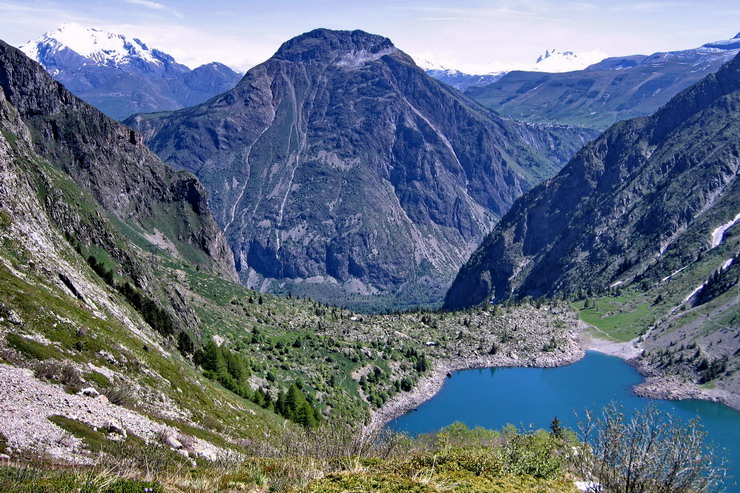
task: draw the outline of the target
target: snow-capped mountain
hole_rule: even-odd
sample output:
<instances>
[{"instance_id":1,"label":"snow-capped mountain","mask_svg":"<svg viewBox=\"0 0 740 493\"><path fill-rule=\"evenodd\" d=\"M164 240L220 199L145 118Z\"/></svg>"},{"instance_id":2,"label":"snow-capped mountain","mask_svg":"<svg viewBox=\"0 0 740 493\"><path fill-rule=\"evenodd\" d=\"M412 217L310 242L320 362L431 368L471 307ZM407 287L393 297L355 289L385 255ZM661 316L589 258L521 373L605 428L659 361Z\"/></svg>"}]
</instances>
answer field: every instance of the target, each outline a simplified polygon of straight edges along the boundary
<instances>
[{"instance_id":1,"label":"snow-capped mountain","mask_svg":"<svg viewBox=\"0 0 740 493\"><path fill-rule=\"evenodd\" d=\"M57 80L78 96L96 106L108 115L118 119L123 119L134 113L177 109L204 101L233 87L240 78L238 74L224 65L216 63L207 64L192 71L168 54L150 47L139 39L73 23L66 23L19 48L26 54L39 63Z\"/></svg>"},{"instance_id":2,"label":"snow-capped mountain","mask_svg":"<svg viewBox=\"0 0 740 493\"><path fill-rule=\"evenodd\" d=\"M606 58L606 53L596 50L579 54L569 51L560 51L556 49L546 50L544 54L539 56L534 66L529 68L528 71L556 73L569 72L583 69Z\"/></svg>"},{"instance_id":3,"label":"snow-capped mountain","mask_svg":"<svg viewBox=\"0 0 740 493\"><path fill-rule=\"evenodd\" d=\"M74 23L66 23L47 33L35 41L30 41L20 48L24 53L43 64L47 61L51 61L58 52L69 49L101 66L122 67L139 62L143 62L161 66L175 61L171 57L157 50L152 50L140 40L136 38L129 40L125 35L113 33L94 28L86 28Z\"/></svg>"},{"instance_id":4,"label":"snow-capped mountain","mask_svg":"<svg viewBox=\"0 0 740 493\"><path fill-rule=\"evenodd\" d=\"M602 131L617 121L652 114L676 95L734 58L740 51L740 34L731 39L711 42L695 48L642 55L638 54L606 58L583 69L555 74L546 64L554 63L559 69L561 60L569 58L569 54L548 51L538 64L539 70L511 72L487 87L472 87L465 93L480 103L504 115L520 120L536 123L554 123L587 127Z\"/></svg>"},{"instance_id":5,"label":"snow-capped mountain","mask_svg":"<svg viewBox=\"0 0 740 493\"><path fill-rule=\"evenodd\" d=\"M438 80L463 92L469 87L482 86L490 84L496 81L507 72L501 71L482 74L474 74L468 73L455 69L450 69L438 63L433 62L427 59L420 58L415 60L417 65L425 71L430 76Z\"/></svg>"},{"instance_id":6,"label":"snow-capped mountain","mask_svg":"<svg viewBox=\"0 0 740 493\"><path fill-rule=\"evenodd\" d=\"M712 50L720 50L718 51L740 49L740 32L736 36L728 40L724 40L707 43L698 49L707 51Z\"/></svg>"},{"instance_id":7,"label":"snow-capped mountain","mask_svg":"<svg viewBox=\"0 0 740 493\"><path fill-rule=\"evenodd\" d=\"M581 70L606 58L607 54L599 50L578 54L571 51L560 51L556 49L552 49L539 56L534 63L520 64L497 62L491 62L486 64L466 65L455 68L449 68L439 63L420 57L416 59L416 64L425 70L427 74L460 90L464 91L470 87L484 86L492 83L512 71L544 72L557 73Z\"/></svg>"},{"instance_id":8,"label":"snow-capped mountain","mask_svg":"<svg viewBox=\"0 0 740 493\"><path fill-rule=\"evenodd\" d=\"M87 28L74 23L67 23L20 47L23 52L46 68L54 77L73 91L86 90L100 83L101 78L106 79L120 75L120 72L145 75L149 78L174 78L181 74L189 72L189 68L176 62L173 57L159 50L151 49L138 38L129 39L124 35L93 28Z\"/></svg>"}]
</instances>

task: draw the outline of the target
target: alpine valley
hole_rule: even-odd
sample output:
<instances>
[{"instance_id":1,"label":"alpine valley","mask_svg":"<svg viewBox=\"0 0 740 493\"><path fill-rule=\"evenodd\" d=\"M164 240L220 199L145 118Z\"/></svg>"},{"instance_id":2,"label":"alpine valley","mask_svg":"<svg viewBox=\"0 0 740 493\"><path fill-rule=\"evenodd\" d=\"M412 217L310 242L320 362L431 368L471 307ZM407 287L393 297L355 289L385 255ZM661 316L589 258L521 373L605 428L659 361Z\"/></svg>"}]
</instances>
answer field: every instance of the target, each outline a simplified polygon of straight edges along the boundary
<instances>
[{"instance_id":1,"label":"alpine valley","mask_svg":"<svg viewBox=\"0 0 740 493\"><path fill-rule=\"evenodd\" d=\"M241 77L216 64L190 70L138 40L67 24L20 50L0 41L0 491L149 492L519 492L714 491L729 484L695 423L660 422L655 410L626 418L617 407L607 408L581 431L564 429L555 415L549 431L505 426L500 431L456 425L415 437L386 431L385 424L433 397L457 369L519 366L546 368L573 364L595 346L628 359L648 378L636 391L648 397L714 399L740 410L740 138L740 56L732 41L695 50L702 63L670 65L676 80L656 98L637 98L624 110L565 123L557 119L526 122L500 113L432 77L387 38L362 31L314 30L284 42L273 56ZM537 77L581 77L591 71L638 75L650 57L607 59L582 71ZM542 99L563 116L574 102ZM127 1L149 11L166 8L163 2Z\"/></svg>"},{"instance_id":2,"label":"alpine valley","mask_svg":"<svg viewBox=\"0 0 740 493\"><path fill-rule=\"evenodd\" d=\"M446 308L459 308L484 302L545 296L574 298L584 320L623 341L633 340L642 351L637 363L656 376L684 376L690 381L666 388L649 381L644 387L654 395L708 395L740 407L740 379L736 371L740 365L740 313L737 290L740 268L736 261L740 252L736 225L740 219L740 183L737 179L740 168L740 55L674 98L654 115L617 123L579 152L560 173L520 198L461 270L446 297ZM712 382L711 388L697 386Z\"/></svg>"},{"instance_id":3,"label":"alpine valley","mask_svg":"<svg viewBox=\"0 0 740 493\"><path fill-rule=\"evenodd\" d=\"M500 113L522 121L576 125L601 130L620 120L652 114L679 92L713 72L740 52L740 34L731 39L708 43L698 48L679 51L655 53L649 56L636 55L607 58L582 69L558 73L543 73L539 71L510 71L490 84L467 88L466 94L480 103Z\"/></svg>"},{"instance_id":4,"label":"alpine valley","mask_svg":"<svg viewBox=\"0 0 740 493\"><path fill-rule=\"evenodd\" d=\"M264 291L300 294L324 301L364 309L395 308L436 303L443 295L458 268L517 197L543 179L553 175L595 133L571 126L523 124L501 117L432 78L386 38L359 31L334 31L319 29L287 41L270 60L250 70L235 88L201 105L176 112L133 116L125 122L143 133L146 144L168 164L194 172L210 193L214 212L232 247L243 284Z\"/></svg>"}]
</instances>

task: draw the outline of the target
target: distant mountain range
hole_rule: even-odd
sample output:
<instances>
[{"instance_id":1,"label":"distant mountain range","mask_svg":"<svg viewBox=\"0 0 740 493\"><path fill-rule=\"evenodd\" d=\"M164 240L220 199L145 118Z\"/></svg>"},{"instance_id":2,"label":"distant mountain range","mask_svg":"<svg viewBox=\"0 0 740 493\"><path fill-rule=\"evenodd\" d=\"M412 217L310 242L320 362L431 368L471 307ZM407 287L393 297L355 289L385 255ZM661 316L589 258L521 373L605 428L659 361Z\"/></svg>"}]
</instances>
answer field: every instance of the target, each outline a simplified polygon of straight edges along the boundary
<instances>
[{"instance_id":1,"label":"distant mountain range","mask_svg":"<svg viewBox=\"0 0 740 493\"><path fill-rule=\"evenodd\" d=\"M173 57L159 50L150 48L139 39L69 23L61 26L22 46L21 50L44 67L58 81L64 84L71 92L100 109L109 116L120 120L134 113L172 110L194 105L204 101L233 87L242 76L226 66L216 62L204 65L192 70L184 65L177 63Z\"/></svg>"},{"instance_id":2,"label":"distant mountain range","mask_svg":"<svg viewBox=\"0 0 740 493\"><path fill-rule=\"evenodd\" d=\"M571 127L528 125L501 118L428 75L386 38L359 31L332 31L319 29L285 42L272 58L251 70L234 89L201 105L167 114L135 116L125 122L144 133L147 144L169 164L195 172L208 188L216 215L234 249L242 282L253 288L306 295L326 301L358 306L366 302L376 306L386 298L396 306L438 301L462 262L519 195L558 170L594 134Z\"/></svg>"},{"instance_id":3,"label":"distant mountain range","mask_svg":"<svg viewBox=\"0 0 740 493\"><path fill-rule=\"evenodd\" d=\"M527 71L513 71L499 77L490 84L467 88L466 94L482 104L500 113L522 121L576 125L603 130L616 121L652 114L679 92L716 70L740 52L740 34L732 39L705 44L697 49L641 55L607 58L584 69L562 73L546 73Z\"/></svg>"},{"instance_id":4,"label":"distant mountain range","mask_svg":"<svg viewBox=\"0 0 740 493\"><path fill-rule=\"evenodd\" d=\"M425 70L427 74L461 91L473 87L486 86L496 81L512 70L524 70L536 72L548 72L552 73L573 71L582 69L603 59L605 55L597 50L588 53L578 54L571 51L562 51L553 49L544 51L530 67L515 66L506 66L509 64L490 64L464 70L446 67L422 58L417 59L417 64Z\"/></svg>"}]
</instances>

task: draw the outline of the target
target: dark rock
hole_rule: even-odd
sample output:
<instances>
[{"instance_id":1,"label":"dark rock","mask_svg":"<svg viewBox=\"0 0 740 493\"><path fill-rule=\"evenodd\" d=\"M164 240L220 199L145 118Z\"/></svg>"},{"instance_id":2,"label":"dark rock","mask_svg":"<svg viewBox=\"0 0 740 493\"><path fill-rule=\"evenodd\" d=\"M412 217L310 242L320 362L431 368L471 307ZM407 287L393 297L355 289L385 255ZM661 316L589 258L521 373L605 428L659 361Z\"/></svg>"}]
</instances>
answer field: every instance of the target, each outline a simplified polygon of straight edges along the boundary
<instances>
[{"instance_id":1,"label":"dark rock","mask_svg":"<svg viewBox=\"0 0 740 493\"><path fill-rule=\"evenodd\" d=\"M445 306L451 309L469 306L492 300L572 293L582 290L603 290L618 282L627 284L638 278L651 285L698 258L709 247L711 229L732 219L737 213L740 182L736 179L740 163L740 128L734 123L740 120L740 60L739 56L718 71L679 94L653 116L617 123L586 147L555 177L538 186L519 199L461 270L447 295Z\"/></svg>"}]
</instances>

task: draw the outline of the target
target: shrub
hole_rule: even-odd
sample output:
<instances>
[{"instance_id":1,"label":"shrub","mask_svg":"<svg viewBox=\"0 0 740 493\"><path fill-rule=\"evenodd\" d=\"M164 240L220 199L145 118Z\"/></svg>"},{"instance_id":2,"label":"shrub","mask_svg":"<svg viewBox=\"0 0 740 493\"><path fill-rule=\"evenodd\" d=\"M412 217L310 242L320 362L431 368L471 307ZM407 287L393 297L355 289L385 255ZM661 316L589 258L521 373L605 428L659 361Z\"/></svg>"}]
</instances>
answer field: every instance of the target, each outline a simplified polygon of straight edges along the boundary
<instances>
[{"instance_id":1,"label":"shrub","mask_svg":"<svg viewBox=\"0 0 740 493\"><path fill-rule=\"evenodd\" d=\"M135 402L135 394L131 387L120 383L116 384L116 385L103 389L102 394L106 396L111 403L117 405L125 407L131 407Z\"/></svg>"},{"instance_id":2,"label":"shrub","mask_svg":"<svg viewBox=\"0 0 740 493\"><path fill-rule=\"evenodd\" d=\"M591 412L587 412L585 422L579 423L579 438L584 444L582 453L578 454L576 464L582 477L597 484L600 491L675 493L693 491L707 491L715 489L724 475L724 463L718 459L713 448L705 444L706 433L695 419L684 423L662 414L652 405L641 411L635 411L631 418L626 418L620 406L612 404L603 409L602 418L595 418Z\"/></svg>"}]
</instances>

